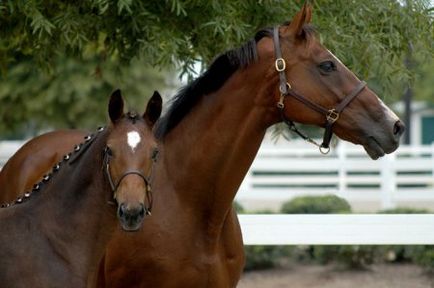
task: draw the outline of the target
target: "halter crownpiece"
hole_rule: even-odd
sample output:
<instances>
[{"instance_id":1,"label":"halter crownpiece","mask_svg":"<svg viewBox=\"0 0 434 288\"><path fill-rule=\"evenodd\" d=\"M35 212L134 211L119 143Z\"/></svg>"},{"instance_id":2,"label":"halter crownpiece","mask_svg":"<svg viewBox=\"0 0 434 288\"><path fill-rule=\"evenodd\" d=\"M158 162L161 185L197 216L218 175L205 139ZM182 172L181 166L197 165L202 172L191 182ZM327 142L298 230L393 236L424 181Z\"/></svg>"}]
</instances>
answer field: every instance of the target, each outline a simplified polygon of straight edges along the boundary
<instances>
[{"instance_id":1,"label":"halter crownpiece","mask_svg":"<svg viewBox=\"0 0 434 288\"><path fill-rule=\"evenodd\" d=\"M277 104L277 108L279 109L283 122L287 125L289 129L298 135L303 139L319 147L320 152L323 154L327 154L330 150L330 143L333 133L332 129L334 124L339 118L340 114L344 109L366 86L366 82L362 81L347 95L344 98L335 108L327 109L309 100L295 91L288 82L285 73L286 67L286 63L282 55L279 38L279 27L275 25L273 32L273 39L276 59L275 64L276 71L279 73L279 84L280 98ZM284 106L285 108L284 99L289 95L301 102L310 108L324 115L326 119L324 136L323 137L323 142L320 144L313 140L297 129L293 121L287 118L284 113Z\"/></svg>"}]
</instances>

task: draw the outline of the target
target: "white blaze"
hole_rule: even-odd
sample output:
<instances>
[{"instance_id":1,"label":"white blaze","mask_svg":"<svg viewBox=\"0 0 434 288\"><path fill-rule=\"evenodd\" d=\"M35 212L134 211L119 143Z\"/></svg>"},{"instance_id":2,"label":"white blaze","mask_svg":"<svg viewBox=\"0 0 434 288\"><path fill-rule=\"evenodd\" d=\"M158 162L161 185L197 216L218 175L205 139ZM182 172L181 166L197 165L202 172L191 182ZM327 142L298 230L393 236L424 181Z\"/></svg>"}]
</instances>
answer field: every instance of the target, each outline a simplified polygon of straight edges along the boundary
<instances>
[{"instance_id":1,"label":"white blaze","mask_svg":"<svg viewBox=\"0 0 434 288\"><path fill-rule=\"evenodd\" d=\"M399 117L388 107L385 105L383 101L379 98L378 99L386 114L386 117L388 117L388 120L393 121L393 123L399 121ZM343 65L344 65L331 51L327 50L335 59L337 61Z\"/></svg>"},{"instance_id":2,"label":"white blaze","mask_svg":"<svg viewBox=\"0 0 434 288\"><path fill-rule=\"evenodd\" d=\"M127 133L127 140L128 144L131 148L134 153L135 151L135 149L140 142L141 140L141 138L138 132L136 131L132 131Z\"/></svg>"}]
</instances>

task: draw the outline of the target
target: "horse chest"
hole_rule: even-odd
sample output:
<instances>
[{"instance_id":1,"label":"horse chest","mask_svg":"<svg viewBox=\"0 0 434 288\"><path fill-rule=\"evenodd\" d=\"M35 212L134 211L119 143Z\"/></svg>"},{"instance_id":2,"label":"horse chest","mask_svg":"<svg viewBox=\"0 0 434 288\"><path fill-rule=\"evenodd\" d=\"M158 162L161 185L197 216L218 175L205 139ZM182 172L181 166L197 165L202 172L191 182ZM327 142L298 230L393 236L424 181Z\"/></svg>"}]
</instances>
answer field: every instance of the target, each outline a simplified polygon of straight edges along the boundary
<instances>
[{"instance_id":1,"label":"horse chest","mask_svg":"<svg viewBox=\"0 0 434 288\"><path fill-rule=\"evenodd\" d=\"M244 262L243 248L240 235L237 231L236 224L231 221L225 224L219 239L208 239L203 230L197 230L196 226L192 225L193 221L186 221L187 224L169 228L164 225L165 221L160 221L163 225L156 227L149 225L144 227L149 233L144 237L137 235L125 238L119 235L118 241L113 241L114 246L110 246L107 252L105 264L106 287L138 287L146 287L145 283L152 283L151 287L159 288L168 287L235 287L241 273ZM139 244L141 249L128 249L128 247L138 247ZM179 217L177 223L185 223Z\"/></svg>"}]
</instances>

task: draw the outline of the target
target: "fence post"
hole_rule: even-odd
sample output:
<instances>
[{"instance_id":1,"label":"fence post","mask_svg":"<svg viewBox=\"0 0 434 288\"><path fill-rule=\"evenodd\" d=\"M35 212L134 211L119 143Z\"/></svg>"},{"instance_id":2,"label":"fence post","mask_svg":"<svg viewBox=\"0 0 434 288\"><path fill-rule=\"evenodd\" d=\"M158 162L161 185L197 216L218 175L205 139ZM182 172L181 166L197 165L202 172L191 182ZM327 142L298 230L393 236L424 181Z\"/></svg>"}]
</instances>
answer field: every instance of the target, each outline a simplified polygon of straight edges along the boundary
<instances>
[{"instance_id":1,"label":"fence post","mask_svg":"<svg viewBox=\"0 0 434 288\"><path fill-rule=\"evenodd\" d=\"M395 157L396 157L394 153L383 156L381 160L381 203L382 209L390 209L395 207L395 204L393 200L393 194L397 187L396 180L396 171L394 167Z\"/></svg>"},{"instance_id":2,"label":"fence post","mask_svg":"<svg viewBox=\"0 0 434 288\"><path fill-rule=\"evenodd\" d=\"M250 167L250 168L246 174L238 190L237 195L240 196L240 195L244 197L244 196L249 194L249 192L251 193L253 189L252 188L252 167Z\"/></svg>"},{"instance_id":3,"label":"fence post","mask_svg":"<svg viewBox=\"0 0 434 288\"><path fill-rule=\"evenodd\" d=\"M431 144L431 174L433 178L433 181L432 186L434 191L434 140Z\"/></svg>"},{"instance_id":4,"label":"fence post","mask_svg":"<svg viewBox=\"0 0 434 288\"><path fill-rule=\"evenodd\" d=\"M338 174L338 196L342 198L346 198L345 196L347 188L346 174L347 174L346 158L347 154L346 143L343 141L339 141L339 143L337 151L339 163Z\"/></svg>"}]
</instances>

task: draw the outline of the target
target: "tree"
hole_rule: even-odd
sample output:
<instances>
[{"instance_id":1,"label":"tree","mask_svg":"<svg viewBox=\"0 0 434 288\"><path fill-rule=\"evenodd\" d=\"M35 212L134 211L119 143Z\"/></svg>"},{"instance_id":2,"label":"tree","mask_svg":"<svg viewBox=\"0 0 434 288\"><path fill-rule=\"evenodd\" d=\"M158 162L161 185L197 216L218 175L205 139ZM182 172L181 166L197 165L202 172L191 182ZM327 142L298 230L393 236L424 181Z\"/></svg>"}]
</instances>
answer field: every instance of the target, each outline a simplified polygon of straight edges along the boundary
<instances>
[{"instance_id":1,"label":"tree","mask_svg":"<svg viewBox=\"0 0 434 288\"><path fill-rule=\"evenodd\" d=\"M179 64L185 74L193 75L193 63L201 60L206 66L216 55L249 39L259 28L279 24L292 18L303 2L298 0L278 1L273 0L245 1L215 0L192 0L188 1L174 0L91 0L84 1L52 0L0 0L0 66L3 72L3 83L16 72L21 63L41 70L49 77L59 73L60 67L74 58L95 66L84 75L90 79L93 69L108 61L112 61L112 67L128 67L132 61L140 61L154 67L172 67ZM325 44L354 71L369 82L386 101L398 100L402 93L401 87L412 80L413 75L404 64L404 59L408 53L409 43L418 49L419 59L433 59L433 11L428 0L409 0L404 7L399 0L316 0L314 4L314 23L317 27ZM0 106L10 102L10 97L14 97L18 108L25 103L2 88L0 95ZM38 92L43 95L46 87L40 86ZM64 97L53 92L51 98ZM12 122L17 115L11 115L7 121ZM91 89L82 91L91 94ZM51 102L45 102L44 109ZM69 81L66 73L64 79ZM28 74L27 79L34 78Z\"/></svg>"},{"instance_id":2,"label":"tree","mask_svg":"<svg viewBox=\"0 0 434 288\"><path fill-rule=\"evenodd\" d=\"M63 57L59 57L54 61L55 69L50 73L43 73L36 67L32 61L26 61L11 66L7 74L0 81L0 139L15 138L26 136L34 136L37 131L58 128L69 128L94 129L99 125L104 125L106 121L108 98L111 92L116 88L121 88L130 109L142 113L145 108L145 104L154 91L169 86L165 83L167 76L137 60L124 67L115 61L109 60L102 62L94 58L88 58L81 61Z\"/></svg>"},{"instance_id":3,"label":"tree","mask_svg":"<svg viewBox=\"0 0 434 288\"><path fill-rule=\"evenodd\" d=\"M138 55L153 65L170 64L174 59L183 63L185 70L191 69L193 61L200 59L208 63L216 54L244 41L259 28L289 20L302 5L301 1L292 0L286 1L263 0L257 1L241 1L199 0L192 1L170 0L157 1L107 0L72 1L42 0L1 0L0 4L1 48L1 58L3 65L28 57L36 59L41 65L52 64L52 55L57 53L80 56L92 47L100 55L118 55L120 59L128 61ZM367 0L363 1L347 0L319 0L314 3L315 22L321 29L328 45L347 62L353 63L364 76L370 75L370 67L378 63L389 64L376 68L387 74L405 72L400 61L407 51L409 43L420 43L432 57L433 32L432 23L433 17L428 0L417 0L407 1L407 6L402 6L398 0Z\"/></svg>"}]
</instances>

